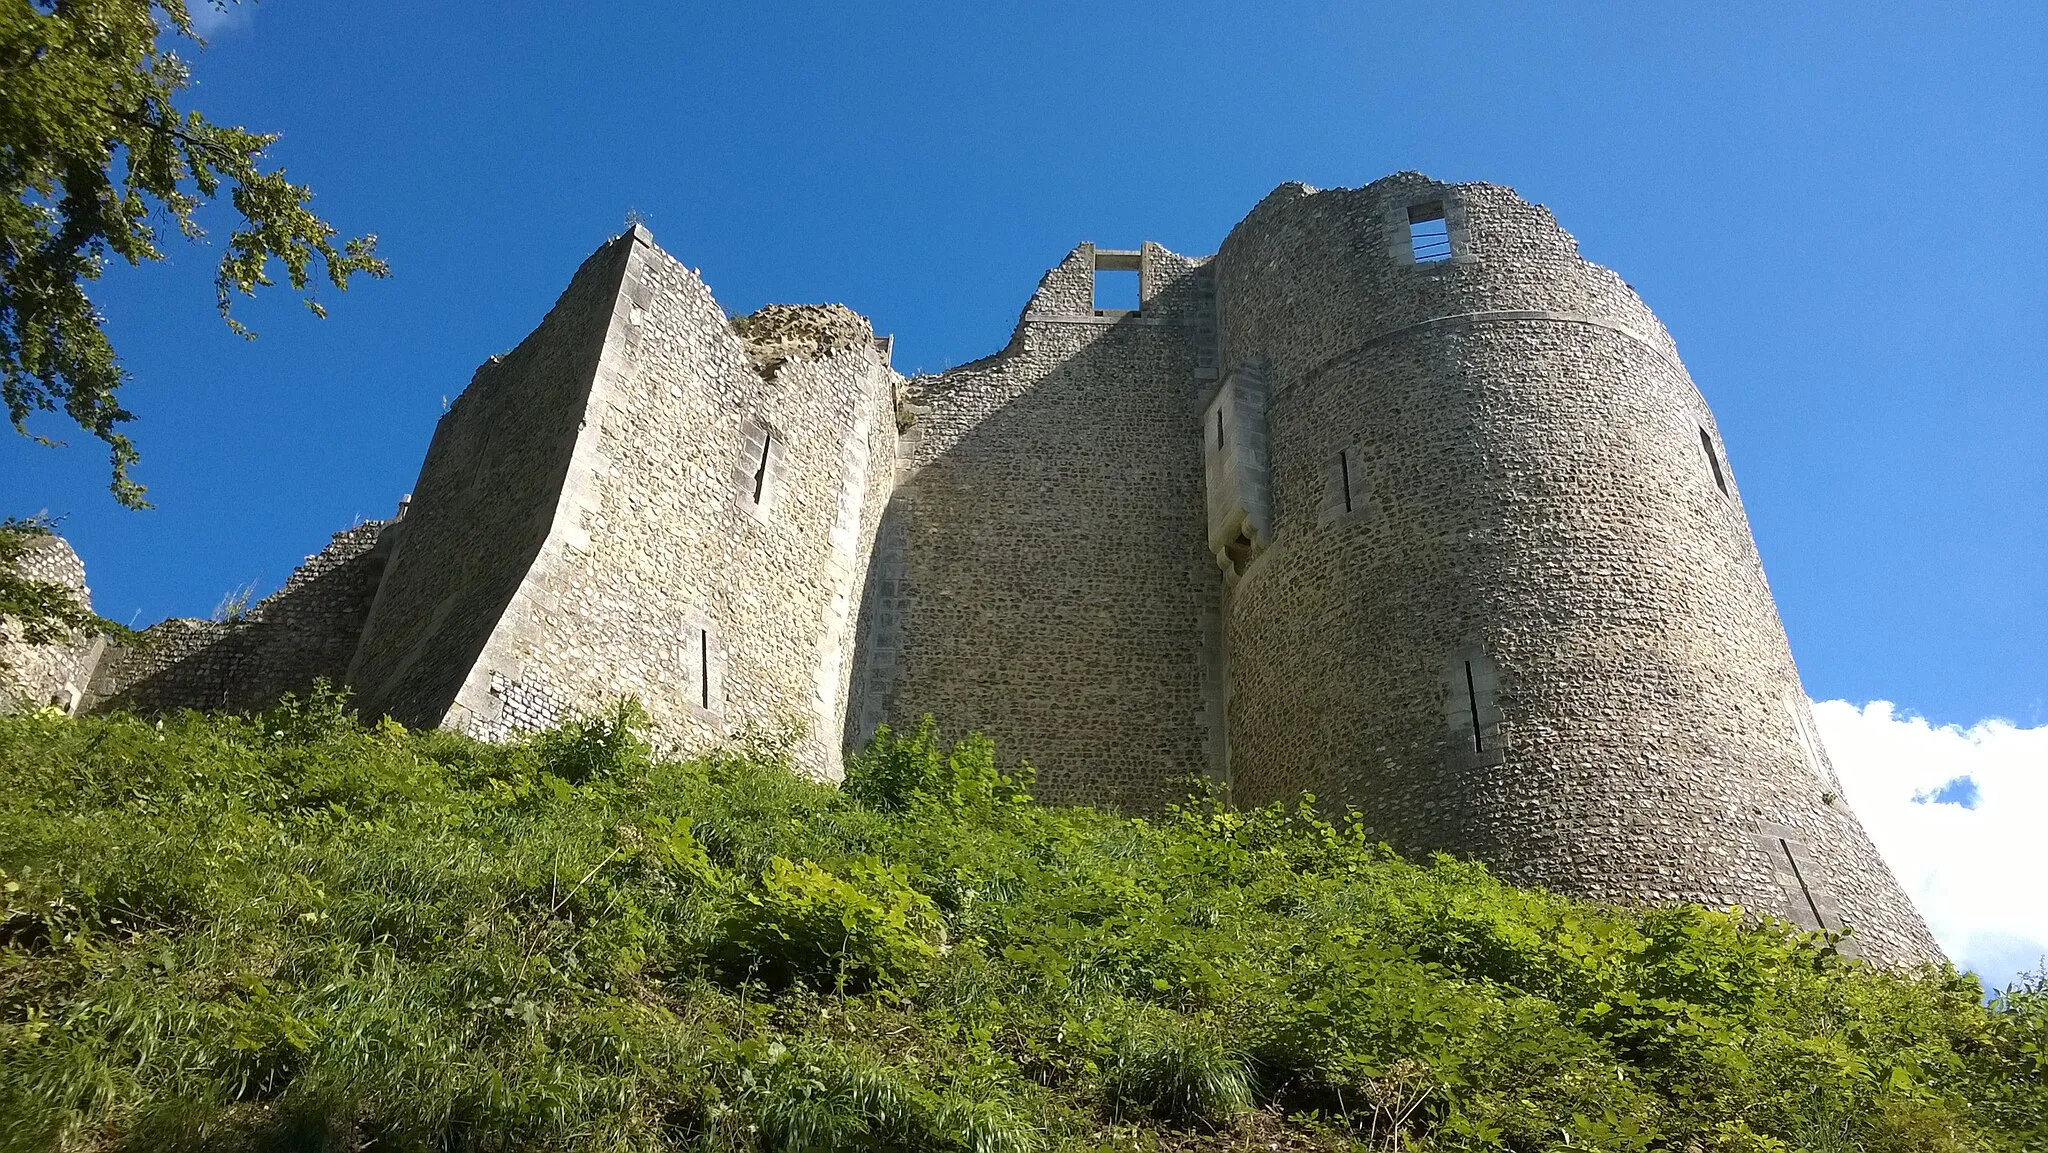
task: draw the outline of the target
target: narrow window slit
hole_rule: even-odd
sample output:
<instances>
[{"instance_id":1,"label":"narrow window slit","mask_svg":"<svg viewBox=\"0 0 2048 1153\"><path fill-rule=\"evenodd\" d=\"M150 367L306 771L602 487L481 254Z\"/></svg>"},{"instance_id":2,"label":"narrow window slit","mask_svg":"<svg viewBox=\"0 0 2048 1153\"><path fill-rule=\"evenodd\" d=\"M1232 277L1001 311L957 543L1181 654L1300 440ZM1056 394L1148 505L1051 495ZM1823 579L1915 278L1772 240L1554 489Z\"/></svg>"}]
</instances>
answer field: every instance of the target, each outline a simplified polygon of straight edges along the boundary
<instances>
[{"instance_id":1,"label":"narrow window slit","mask_svg":"<svg viewBox=\"0 0 2048 1153\"><path fill-rule=\"evenodd\" d=\"M1348 513L1353 512L1353 502L1348 463L1348 451L1341 451L1338 455L1344 510Z\"/></svg>"},{"instance_id":2,"label":"narrow window slit","mask_svg":"<svg viewBox=\"0 0 2048 1153\"><path fill-rule=\"evenodd\" d=\"M1700 431L1701 443L1710 465L1713 477L1718 489L1724 496L1728 494L1728 487L1723 469L1711 435L1705 428L1701 426Z\"/></svg>"},{"instance_id":3,"label":"narrow window slit","mask_svg":"<svg viewBox=\"0 0 2048 1153\"><path fill-rule=\"evenodd\" d=\"M1479 711L1477 702L1476 685L1472 662L1468 660L1464 662L1465 676L1468 692L1468 705L1471 718L1475 753L1484 753Z\"/></svg>"},{"instance_id":4,"label":"narrow window slit","mask_svg":"<svg viewBox=\"0 0 2048 1153\"><path fill-rule=\"evenodd\" d=\"M765 490L765 485L773 442L773 436L764 436L761 456L753 478L752 500L757 504L761 503Z\"/></svg>"},{"instance_id":5,"label":"narrow window slit","mask_svg":"<svg viewBox=\"0 0 2048 1153\"><path fill-rule=\"evenodd\" d=\"M700 686L700 706L708 711L711 706L711 698L710 683L711 673L708 644L708 629L699 629Z\"/></svg>"},{"instance_id":6,"label":"narrow window slit","mask_svg":"<svg viewBox=\"0 0 2048 1153\"><path fill-rule=\"evenodd\" d=\"M1224 420L1222 411L1219 409L1216 415L1216 445L1219 450L1224 447Z\"/></svg>"},{"instance_id":7,"label":"narrow window slit","mask_svg":"<svg viewBox=\"0 0 2048 1153\"><path fill-rule=\"evenodd\" d=\"M1802 895L1814 917L1816 923L1824 930L1831 929L1819 909L1801 869L1796 855L1786 839L1779 837L1778 842L1798 884Z\"/></svg>"}]
</instances>

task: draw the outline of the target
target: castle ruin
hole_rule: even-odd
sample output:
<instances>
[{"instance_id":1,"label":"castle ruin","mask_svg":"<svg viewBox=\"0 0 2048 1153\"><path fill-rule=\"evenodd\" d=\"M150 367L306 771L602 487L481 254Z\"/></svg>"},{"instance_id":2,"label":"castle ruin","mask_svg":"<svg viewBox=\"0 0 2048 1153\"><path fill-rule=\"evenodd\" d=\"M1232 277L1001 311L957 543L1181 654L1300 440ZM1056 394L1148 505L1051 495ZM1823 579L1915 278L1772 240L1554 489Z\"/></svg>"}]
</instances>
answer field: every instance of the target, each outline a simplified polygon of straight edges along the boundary
<instances>
[{"instance_id":1,"label":"castle ruin","mask_svg":"<svg viewBox=\"0 0 2048 1153\"><path fill-rule=\"evenodd\" d=\"M839 306L778 306L730 320L702 281L636 225L591 255L533 334L483 367L443 417L402 515L349 530L241 621L164 623L142 646L79 645L42 659L23 694L76 709L256 708L321 676L350 687L362 712L498 740L631 695L673 748L704 747L750 727L800 725L799 765L825 779L878 725L934 716L947 731L987 733L1005 758L1033 763L1045 798L1154 811L1206 775L1242 805L1312 794L1357 809L1397 849L1472 855L1512 880L1601 900L1741 904L1818 930L1852 926L1863 953L1886 963L1937 959L1939 950L1851 812L1819 741L1714 420L1659 321L1616 274L1585 261L1548 212L1501 187L1400 174L1354 190L1281 185L1208 258L1080 245L1044 276L1002 352L940 374L903 379L864 319ZM1100 271L1137 272L1137 310L1096 308Z\"/></svg>"}]
</instances>

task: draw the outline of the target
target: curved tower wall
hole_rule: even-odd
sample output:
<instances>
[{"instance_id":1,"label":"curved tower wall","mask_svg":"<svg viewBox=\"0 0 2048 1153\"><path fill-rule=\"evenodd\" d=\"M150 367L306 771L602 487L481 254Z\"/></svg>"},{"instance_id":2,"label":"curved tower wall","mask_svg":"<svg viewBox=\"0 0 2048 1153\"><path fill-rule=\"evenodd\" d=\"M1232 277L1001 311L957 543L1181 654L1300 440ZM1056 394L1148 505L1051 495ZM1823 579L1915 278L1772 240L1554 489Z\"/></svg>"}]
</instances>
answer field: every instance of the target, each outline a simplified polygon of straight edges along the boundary
<instances>
[{"instance_id":1,"label":"curved tower wall","mask_svg":"<svg viewBox=\"0 0 2048 1153\"><path fill-rule=\"evenodd\" d=\"M1940 954L1844 801L1813 726L1713 419L1659 322L1615 274L1585 262L1548 212L1497 186L1440 184L1406 173L1354 191L1282 186L1233 231L1216 259L1219 359L1228 376L1262 383L1271 541L1248 540L1226 563L1230 773L1237 798L1254 803L1304 790L1357 807L1397 847L1474 855L1514 880L1603 899L1743 904L1813 927L1852 924L1870 956L1902 961ZM1409 223L1442 212L1449 258L1417 262Z\"/></svg>"},{"instance_id":2,"label":"curved tower wall","mask_svg":"<svg viewBox=\"0 0 2048 1153\"><path fill-rule=\"evenodd\" d=\"M74 714L88 701L93 675L107 646L103 637L86 633L68 634L48 642L32 643L19 622L0 615L0 714L53 706ZM14 574L28 580L59 585L79 607L91 611L91 597L83 563L67 541L54 534L27 537L25 550L13 563Z\"/></svg>"}]
</instances>

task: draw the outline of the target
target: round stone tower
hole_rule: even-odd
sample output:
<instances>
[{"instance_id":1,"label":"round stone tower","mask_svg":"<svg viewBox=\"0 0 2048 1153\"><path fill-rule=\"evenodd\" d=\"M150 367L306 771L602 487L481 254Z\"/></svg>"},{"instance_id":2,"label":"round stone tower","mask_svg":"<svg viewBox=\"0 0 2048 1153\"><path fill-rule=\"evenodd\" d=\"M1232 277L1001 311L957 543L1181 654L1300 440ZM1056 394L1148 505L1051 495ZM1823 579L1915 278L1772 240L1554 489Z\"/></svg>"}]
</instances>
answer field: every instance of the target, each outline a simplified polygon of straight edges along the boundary
<instances>
[{"instance_id":1,"label":"round stone tower","mask_svg":"<svg viewBox=\"0 0 2048 1153\"><path fill-rule=\"evenodd\" d=\"M1846 805L1814 727L1714 421L1660 323L1616 274L1584 261L1547 211L1498 186L1443 183L1405 172L1353 191L1281 186L1232 232L1215 260L1220 383L1203 425L1209 468L1211 542L1224 569L1229 779L1240 802L1255 803L1307 790L1358 809L1396 847L1473 855L1513 880L1600 899L1740 905L1818 928L1854 927L1851 947L1886 963L1938 958L1932 938Z\"/></svg>"}]
</instances>

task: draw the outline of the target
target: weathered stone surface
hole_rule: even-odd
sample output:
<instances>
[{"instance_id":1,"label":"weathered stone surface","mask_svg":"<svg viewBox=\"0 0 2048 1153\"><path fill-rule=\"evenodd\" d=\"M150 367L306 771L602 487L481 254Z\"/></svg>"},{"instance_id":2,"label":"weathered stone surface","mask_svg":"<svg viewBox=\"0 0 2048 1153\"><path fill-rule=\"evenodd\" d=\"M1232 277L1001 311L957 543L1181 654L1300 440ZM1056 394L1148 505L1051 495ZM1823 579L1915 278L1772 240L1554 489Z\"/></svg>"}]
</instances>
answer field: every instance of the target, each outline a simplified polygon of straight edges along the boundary
<instances>
[{"instance_id":1,"label":"weathered stone surface","mask_svg":"<svg viewBox=\"0 0 2048 1153\"><path fill-rule=\"evenodd\" d=\"M446 724L490 739L537 728L628 695L642 700L665 742L698 747L745 729L804 728L796 759L813 774L836 777L852 656L854 599L893 476L895 379L863 319L839 306L778 306L747 318L745 342L698 278L634 229L591 259L539 330L499 364L487 366L441 424L416 490L407 532L351 673L368 706L416 724Z\"/></svg>"},{"instance_id":2,"label":"weathered stone surface","mask_svg":"<svg viewBox=\"0 0 2048 1153\"><path fill-rule=\"evenodd\" d=\"M1192 317L1206 306L1207 269L1152 246L1145 251L1139 317L1097 317L1092 309L1093 245L1082 245L1041 283L1008 347L994 357L910 383L909 400L921 409L895 507L902 560L888 603L896 617L895 668L877 669L883 714L904 721L928 712L956 733L975 727L993 737L1002 756L1032 762L1047 797L1152 810L1187 793L1186 777L1211 771L1215 709L1212 611L1221 585L1205 539L1202 458L1196 441L1204 398L1195 381L1203 350Z\"/></svg>"},{"instance_id":3,"label":"weathered stone surface","mask_svg":"<svg viewBox=\"0 0 2048 1153\"><path fill-rule=\"evenodd\" d=\"M854 349L871 342L874 335L868 320L842 305L803 305L773 304L732 320L732 329L741 339L749 360L763 376L771 376L779 366L796 357L819 358Z\"/></svg>"},{"instance_id":4,"label":"weathered stone surface","mask_svg":"<svg viewBox=\"0 0 2048 1153\"><path fill-rule=\"evenodd\" d=\"M643 701L664 743L694 748L749 728L800 726L799 767L833 778L844 746L929 712L954 734L977 729L1039 769L1042 796L1155 811L1205 774L1245 804L1311 793L1355 807L1397 847L1475 855L1513 879L1603 899L1739 904L1815 927L1855 926L1857 947L1888 963L1938 957L1937 947L1850 812L1819 743L1715 424L1660 323L1617 275L1586 262L1546 211L1501 188L1401 173L1357 190L1276 189L1210 258L1078 247L1045 275L1001 353L906 383L863 318L839 305L776 305L730 323L702 282L635 227L591 256L533 335L484 367L440 423L404 520L348 533L241 625L166 621L145 653L100 659L99 695L134 708L248 706L343 667L364 711L500 739L630 695ZM1139 310L1095 310L1096 271L1139 271ZM1440 222L1434 242L1411 242L1412 224Z\"/></svg>"},{"instance_id":5,"label":"weathered stone surface","mask_svg":"<svg viewBox=\"0 0 2048 1153\"><path fill-rule=\"evenodd\" d=\"M1254 803L1306 790L1359 807L1396 846L1477 855L1513 879L1600 898L1739 904L1834 928L1849 922L1870 954L1895 960L1937 955L1932 940L1846 806L1824 752L1811 741L1807 706L1713 419L1661 325L1617 275L1585 262L1548 213L1493 185L1445 185L1406 173L1357 190L1280 189L1232 233L1216 259L1222 364L1261 364L1267 380L1274 540L1229 593L1230 773L1236 797ZM1453 259L1418 265L1407 248L1409 207L1438 201L1451 221ZM1331 471L1341 452L1364 501L1360 515L1328 518ZM1758 839L1766 829L1786 830L1805 883L1788 889Z\"/></svg>"},{"instance_id":6,"label":"weathered stone surface","mask_svg":"<svg viewBox=\"0 0 2048 1153\"><path fill-rule=\"evenodd\" d=\"M386 713L409 725L435 726L447 719L463 690L487 691L490 671L479 664L488 645L522 626L524 617L510 609L546 546L564 547L557 527L571 458L583 436L589 397L633 242L630 235L611 242L586 261L540 326L511 352L484 364L440 420L413 492L404 540L391 559L347 676L367 714ZM531 710L533 725L546 724L556 712L541 685L511 699L518 711Z\"/></svg>"},{"instance_id":7,"label":"weathered stone surface","mask_svg":"<svg viewBox=\"0 0 2048 1153\"><path fill-rule=\"evenodd\" d=\"M168 619L143 631L135 642L108 643L97 661L82 707L95 710L124 709L151 714L185 707L248 712L266 708L287 692L303 695L320 679L341 687L401 520L367 522L334 535L328 547L305 560L280 590L231 620Z\"/></svg>"},{"instance_id":8,"label":"weathered stone surface","mask_svg":"<svg viewBox=\"0 0 2048 1153\"><path fill-rule=\"evenodd\" d=\"M922 428L899 499L904 559L876 588L896 620L881 669L894 677L884 716L929 711L1042 765L1053 796L1155 806L1219 731L1227 755L1207 763L1245 804L1310 792L1358 808L1400 848L1474 854L1515 879L1600 898L1740 904L1816 926L1856 925L1861 949L1893 961L1939 953L1846 805L1820 748L1712 418L1657 320L1615 274L1584 262L1548 213L1504 189L1401 174L1356 191L1283 186L1257 208L1171 302L1147 296L1137 318L1094 315L1086 245L1048 273L1002 355L909 385ZM1444 219L1451 252L1418 263L1408 232L1411 219ZM1173 578L1201 556L1205 530L1216 560L1198 581Z\"/></svg>"},{"instance_id":9,"label":"weathered stone surface","mask_svg":"<svg viewBox=\"0 0 2048 1153\"><path fill-rule=\"evenodd\" d=\"M100 637L80 635L69 636L52 643L31 644L17 621L0 617L0 713L54 707L73 713L79 708L106 642ZM91 610L91 596L85 580L84 566L68 542L53 534L29 537L24 554L15 561L15 572L26 579L60 585L82 609Z\"/></svg>"}]
</instances>

